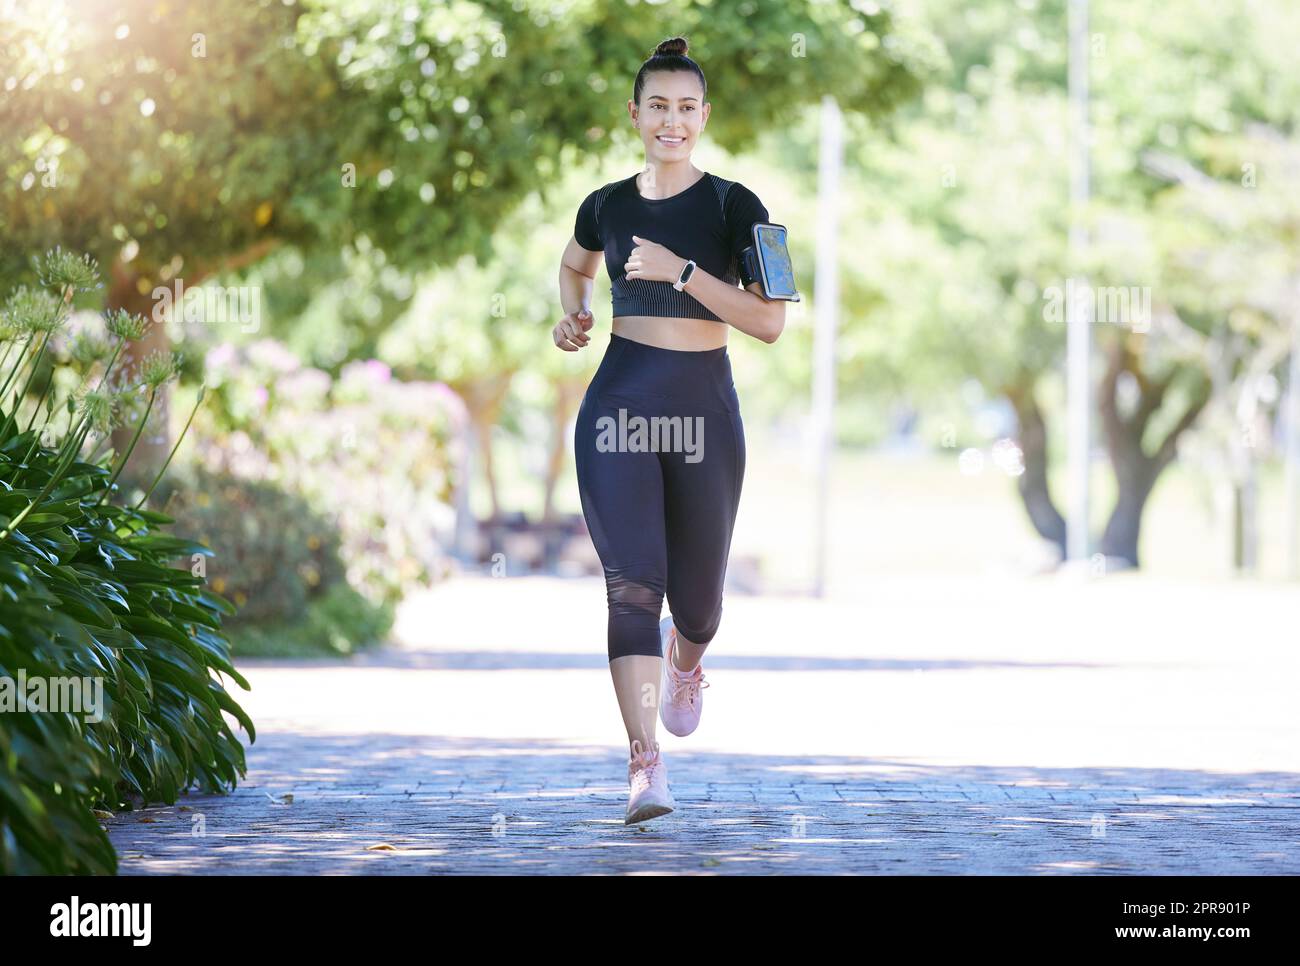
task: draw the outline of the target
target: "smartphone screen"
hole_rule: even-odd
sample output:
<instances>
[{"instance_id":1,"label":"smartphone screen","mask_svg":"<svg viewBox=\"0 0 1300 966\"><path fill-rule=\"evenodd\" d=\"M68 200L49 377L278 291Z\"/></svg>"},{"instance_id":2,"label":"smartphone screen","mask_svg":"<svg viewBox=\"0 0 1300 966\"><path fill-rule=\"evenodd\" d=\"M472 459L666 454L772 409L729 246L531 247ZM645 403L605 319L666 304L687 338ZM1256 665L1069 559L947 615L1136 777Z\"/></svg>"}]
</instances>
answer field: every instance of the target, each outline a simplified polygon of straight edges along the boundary
<instances>
[{"instance_id":1,"label":"smartphone screen","mask_svg":"<svg viewBox=\"0 0 1300 966\"><path fill-rule=\"evenodd\" d=\"M757 247L761 268L766 278L768 295L773 298L786 298L798 301L798 295L793 274L793 269L786 244L786 231L783 226L761 225L756 228L757 236Z\"/></svg>"}]
</instances>

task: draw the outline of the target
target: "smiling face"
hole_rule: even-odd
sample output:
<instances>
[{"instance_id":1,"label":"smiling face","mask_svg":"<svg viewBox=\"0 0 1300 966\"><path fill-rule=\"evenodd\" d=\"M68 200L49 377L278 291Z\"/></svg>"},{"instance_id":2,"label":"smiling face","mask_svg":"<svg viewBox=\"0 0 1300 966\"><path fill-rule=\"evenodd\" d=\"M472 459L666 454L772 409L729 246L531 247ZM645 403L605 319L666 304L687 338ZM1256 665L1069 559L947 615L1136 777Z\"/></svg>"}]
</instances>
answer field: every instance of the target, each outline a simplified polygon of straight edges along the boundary
<instances>
[{"instance_id":1,"label":"smiling face","mask_svg":"<svg viewBox=\"0 0 1300 966\"><path fill-rule=\"evenodd\" d=\"M706 123L712 105L702 102L703 91L698 78L692 71L657 71L645 75L639 106L629 100L629 111L641 134L648 162L671 163L688 159Z\"/></svg>"}]
</instances>

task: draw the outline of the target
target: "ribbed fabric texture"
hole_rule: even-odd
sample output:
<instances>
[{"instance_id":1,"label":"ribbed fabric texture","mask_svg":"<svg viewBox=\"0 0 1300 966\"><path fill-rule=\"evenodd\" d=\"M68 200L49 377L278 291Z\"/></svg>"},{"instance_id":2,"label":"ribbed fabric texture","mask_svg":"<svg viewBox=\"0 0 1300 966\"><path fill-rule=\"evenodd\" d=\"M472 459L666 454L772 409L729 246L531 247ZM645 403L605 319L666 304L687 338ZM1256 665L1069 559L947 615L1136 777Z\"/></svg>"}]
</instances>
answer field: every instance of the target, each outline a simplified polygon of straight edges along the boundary
<instances>
[{"instance_id":1,"label":"ribbed fabric texture","mask_svg":"<svg viewBox=\"0 0 1300 966\"><path fill-rule=\"evenodd\" d=\"M636 176L604 185L587 196L580 207L575 223L575 239L588 251L603 250L611 283L612 317L637 316L723 320L688 293L675 290L670 282L626 278L624 266L634 246L632 234L664 245L680 257L696 261L698 273L701 269L735 287L739 280L739 253L752 242L749 231L754 223L770 221L767 210L755 194L739 182L726 180L706 172L702 179L676 195L662 199L644 199L636 188Z\"/></svg>"}]
</instances>

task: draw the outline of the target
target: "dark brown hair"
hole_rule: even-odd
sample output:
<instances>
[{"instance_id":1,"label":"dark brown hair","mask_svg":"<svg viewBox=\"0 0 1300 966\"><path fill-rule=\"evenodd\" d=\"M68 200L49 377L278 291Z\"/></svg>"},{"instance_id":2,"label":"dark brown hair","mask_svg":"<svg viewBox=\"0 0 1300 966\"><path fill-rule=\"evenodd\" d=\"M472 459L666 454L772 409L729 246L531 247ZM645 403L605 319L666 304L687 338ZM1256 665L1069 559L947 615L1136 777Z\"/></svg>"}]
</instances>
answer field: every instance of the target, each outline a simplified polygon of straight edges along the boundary
<instances>
[{"instance_id":1,"label":"dark brown hair","mask_svg":"<svg viewBox=\"0 0 1300 966\"><path fill-rule=\"evenodd\" d=\"M688 43L685 37L678 36L665 40L658 44L648 60L641 66L634 83L633 102L639 106L647 74L659 71L692 71L698 76L703 92L702 103L707 100L707 84L703 71L697 63L686 55Z\"/></svg>"}]
</instances>

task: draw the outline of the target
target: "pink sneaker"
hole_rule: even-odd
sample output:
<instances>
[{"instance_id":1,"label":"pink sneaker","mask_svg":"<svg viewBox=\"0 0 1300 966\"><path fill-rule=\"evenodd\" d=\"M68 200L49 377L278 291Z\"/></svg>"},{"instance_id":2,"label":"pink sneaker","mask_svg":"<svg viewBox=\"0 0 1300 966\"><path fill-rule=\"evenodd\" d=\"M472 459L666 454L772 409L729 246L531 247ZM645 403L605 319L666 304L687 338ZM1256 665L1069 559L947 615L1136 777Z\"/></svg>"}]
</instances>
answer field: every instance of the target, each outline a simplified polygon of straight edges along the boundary
<instances>
[{"instance_id":1,"label":"pink sneaker","mask_svg":"<svg viewBox=\"0 0 1300 966\"><path fill-rule=\"evenodd\" d=\"M654 741L651 750L646 750L638 739L632 742L632 754L628 767L630 795L624 824L630 825L664 815L674 810L676 803L672 797L667 784L666 766L661 757L659 743Z\"/></svg>"},{"instance_id":2,"label":"pink sneaker","mask_svg":"<svg viewBox=\"0 0 1300 966\"><path fill-rule=\"evenodd\" d=\"M677 634L670 614L660 624L663 655L663 666L659 707L661 721L669 732L677 736L687 736L697 729L702 713L702 688L710 686L704 679L701 662L690 672L681 672L673 663Z\"/></svg>"}]
</instances>

